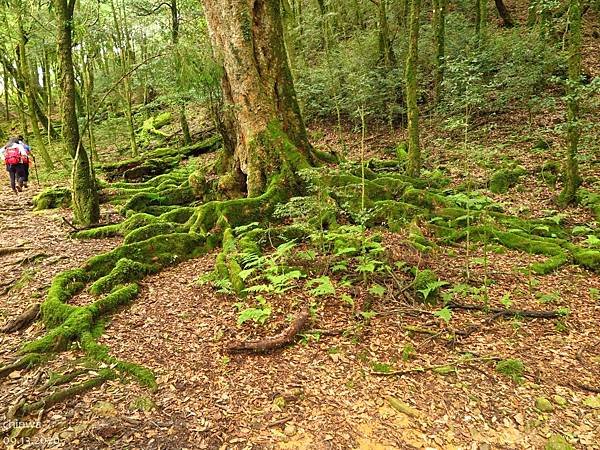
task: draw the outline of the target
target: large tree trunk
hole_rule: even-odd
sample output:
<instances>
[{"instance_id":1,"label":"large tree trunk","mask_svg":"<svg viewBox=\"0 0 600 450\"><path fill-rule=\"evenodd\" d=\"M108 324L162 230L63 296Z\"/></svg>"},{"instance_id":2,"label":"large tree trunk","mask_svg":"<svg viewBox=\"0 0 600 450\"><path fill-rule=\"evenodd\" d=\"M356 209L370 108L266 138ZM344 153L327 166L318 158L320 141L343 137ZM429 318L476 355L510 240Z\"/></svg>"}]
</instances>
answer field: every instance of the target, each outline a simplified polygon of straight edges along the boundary
<instances>
[{"instance_id":1,"label":"large tree trunk","mask_svg":"<svg viewBox=\"0 0 600 450\"><path fill-rule=\"evenodd\" d=\"M229 175L220 187L225 191L237 191L254 197L264 192L270 180L284 168L296 165L291 159L290 145L306 160L310 160L311 148L300 112L287 59L284 43L279 0L203 0L211 40L215 56L224 69L222 83L226 117L225 123L229 136L225 141L231 143L227 163Z\"/></svg>"},{"instance_id":2,"label":"large tree trunk","mask_svg":"<svg viewBox=\"0 0 600 450\"><path fill-rule=\"evenodd\" d=\"M57 29L58 53L60 64L61 107L63 138L67 149L73 159L72 183L73 187L73 211L76 221L84 225L88 225L97 222L99 218L99 201L93 171L86 151L80 139L79 128L76 114L75 97L76 90L72 54L73 13L76 0L54 0L58 20Z\"/></svg>"}]
</instances>

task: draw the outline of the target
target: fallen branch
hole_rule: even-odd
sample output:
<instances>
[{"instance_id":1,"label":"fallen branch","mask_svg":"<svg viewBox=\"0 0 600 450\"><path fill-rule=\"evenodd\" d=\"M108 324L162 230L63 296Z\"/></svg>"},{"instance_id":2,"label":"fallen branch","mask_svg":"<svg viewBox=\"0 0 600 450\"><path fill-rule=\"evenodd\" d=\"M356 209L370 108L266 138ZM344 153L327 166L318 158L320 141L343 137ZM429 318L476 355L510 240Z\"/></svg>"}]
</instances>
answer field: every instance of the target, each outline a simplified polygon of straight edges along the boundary
<instances>
[{"instance_id":1,"label":"fallen branch","mask_svg":"<svg viewBox=\"0 0 600 450\"><path fill-rule=\"evenodd\" d=\"M7 333L12 333L18 331L27 327L34 321L38 318L40 311L40 303L34 303L24 312L12 320L8 321L1 329L0 327L0 332Z\"/></svg>"},{"instance_id":2,"label":"fallen branch","mask_svg":"<svg viewBox=\"0 0 600 450\"><path fill-rule=\"evenodd\" d=\"M0 248L0 256L4 256L24 251L31 250L31 248L27 247L7 247L3 248Z\"/></svg>"},{"instance_id":3,"label":"fallen branch","mask_svg":"<svg viewBox=\"0 0 600 450\"><path fill-rule=\"evenodd\" d=\"M432 371L442 374L450 373L450 372L459 367L470 366L474 363L482 362L483 363L501 360L503 358L491 356L489 357L485 357L461 359L443 364L412 368L403 370L387 371L379 371L373 370L370 372L374 375L383 376L390 376L403 375L413 373L422 373Z\"/></svg>"},{"instance_id":4,"label":"fallen branch","mask_svg":"<svg viewBox=\"0 0 600 450\"><path fill-rule=\"evenodd\" d=\"M232 353L247 352L266 352L283 347L293 342L296 337L304 328L308 322L309 314L308 308L304 307L293 321L288 328L278 335L273 337L255 341L236 343L227 347L227 351Z\"/></svg>"},{"instance_id":5,"label":"fallen branch","mask_svg":"<svg viewBox=\"0 0 600 450\"><path fill-rule=\"evenodd\" d=\"M521 310L507 309L488 307L484 305L477 305L463 304L452 302L447 305L447 307L454 309L474 310L492 313L494 314L493 318L506 317L514 317L516 316L534 318L539 318L548 319L559 318L563 315L559 312L553 311Z\"/></svg>"},{"instance_id":6,"label":"fallen branch","mask_svg":"<svg viewBox=\"0 0 600 450\"><path fill-rule=\"evenodd\" d=\"M574 381L572 384L574 386L587 391L595 393L600 394L600 387L596 387L592 386L582 383Z\"/></svg>"}]
</instances>

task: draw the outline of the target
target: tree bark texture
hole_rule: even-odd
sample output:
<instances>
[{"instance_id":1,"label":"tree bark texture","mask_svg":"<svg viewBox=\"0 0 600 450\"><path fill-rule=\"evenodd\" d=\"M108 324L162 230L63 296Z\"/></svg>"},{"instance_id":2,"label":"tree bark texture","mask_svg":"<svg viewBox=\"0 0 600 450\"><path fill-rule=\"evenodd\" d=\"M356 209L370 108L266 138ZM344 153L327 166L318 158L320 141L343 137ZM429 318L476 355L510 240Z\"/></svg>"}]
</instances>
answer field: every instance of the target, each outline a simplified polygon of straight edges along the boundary
<instances>
[{"instance_id":1,"label":"tree bark texture","mask_svg":"<svg viewBox=\"0 0 600 450\"><path fill-rule=\"evenodd\" d=\"M407 173L411 176L415 177L419 176L421 167L421 157L419 137L419 112L417 102L418 89L417 82L418 48L419 24L421 0L410 0L410 7L409 38L409 46L406 67L406 89L408 121L408 158Z\"/></svg>"},{"instance_id":2,"label":"tree bark texture","mask_svg":"<svg viewBox=\"0 0 600 450\"><path fill-rule=\"evenodd\" d=\"M225 142L231 142L226 163L232 184L239 184L239 190L249 196L255 196L264 192L270 179L281 170L283 164L288 161L285 150L290 144L306 158L310 157L311 149L298 104L285 49L279 0L203 0L213 51L218 62L223 68L222 85L226 127L229 135Z\"/></svg>"},{"instance_id":3,"label":"tree bark texture","mask_svg":"<svg viewBox=\"0 0 600 450\"><path fill-rule=\"evenodd\" d=\"M73 159L72 183L73 187L73 211L76 221L84 225L88 225L97 222L99 218L99 201L93 171L86 151L81 142L75 104L75 82L72 53L73 14L76 0L54 0L58 21L57 30L58 52L60 67L60 86L61 90L60 105L62 120L63 139L67 150Z\"/></svg>"},{"instance_id":4,"label":"tree bark texture","mask_svg":"<svg viewBox=\"0 0 600 450\"><path fill-rule=\"evenodd\" d=\"M576 198L576 192L581 182L578 169L577 155L580 136L579 113L579 101L578 101L581 73L582 27L582 9L581 0L570 0L569 11L569 18L568 71L567 94L567 146L565 166L565 182L563 190L560 195L562 203L566 204L575 202Z\"/></svg>"}]
</instances>

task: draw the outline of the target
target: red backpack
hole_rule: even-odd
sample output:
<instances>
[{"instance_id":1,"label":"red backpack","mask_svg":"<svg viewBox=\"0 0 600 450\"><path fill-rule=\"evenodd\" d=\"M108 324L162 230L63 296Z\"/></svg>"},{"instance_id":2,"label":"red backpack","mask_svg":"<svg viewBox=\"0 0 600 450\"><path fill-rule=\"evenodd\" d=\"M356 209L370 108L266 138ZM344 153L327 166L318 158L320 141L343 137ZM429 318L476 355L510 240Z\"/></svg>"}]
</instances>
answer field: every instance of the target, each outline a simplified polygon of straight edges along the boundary
<instances>
[{"instance_id":1,"label":"red backpack","mask_svg":"<svg viewBox=\"0 0 600 450\"><path fill-rule=\"evenodd\" d=\"M6 165L12 165L21 163L21 156L19 148L15 146L16 147L10 147L5 150L5 154L4 161Z\"/></svg>"}]
</instances>

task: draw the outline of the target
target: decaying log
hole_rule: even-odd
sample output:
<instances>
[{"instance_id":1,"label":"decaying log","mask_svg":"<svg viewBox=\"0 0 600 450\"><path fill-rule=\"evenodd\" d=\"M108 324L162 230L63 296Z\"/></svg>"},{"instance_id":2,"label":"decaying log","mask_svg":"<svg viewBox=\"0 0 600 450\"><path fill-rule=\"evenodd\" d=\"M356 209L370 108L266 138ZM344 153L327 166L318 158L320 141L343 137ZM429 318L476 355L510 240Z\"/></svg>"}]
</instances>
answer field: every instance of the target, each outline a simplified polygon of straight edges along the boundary
<instances>
[{"instance_id":1,"label":"decaying log","mask_svg":"<svg viewBox=\"0 0 600 450\"><path fill-rule=\"evenodd\" d=\"M7 333L12 333L18 331L27 327L34 321L38 318L40 311L40 303L36 303L31 305L28 309L17 317L12 320L8 321L1 329L0 327L0 332Z\"/></svg>"},{"instance_id":2,"label":"decaying log","mask_svg":"<svg viewBox=\"0 0 600 450\"><path fill-rule=\"evenodd\" d=\"M227 351L232 353L249 352L254 352L258 353L262 352L266 352L283 347L293 342L296 337L304 328L308 322L309 314L308 308L304 307L294 319L288 328L278 335L276 336L255 341L236 343L227 347Z\"/></svg>"}]
</instances>

